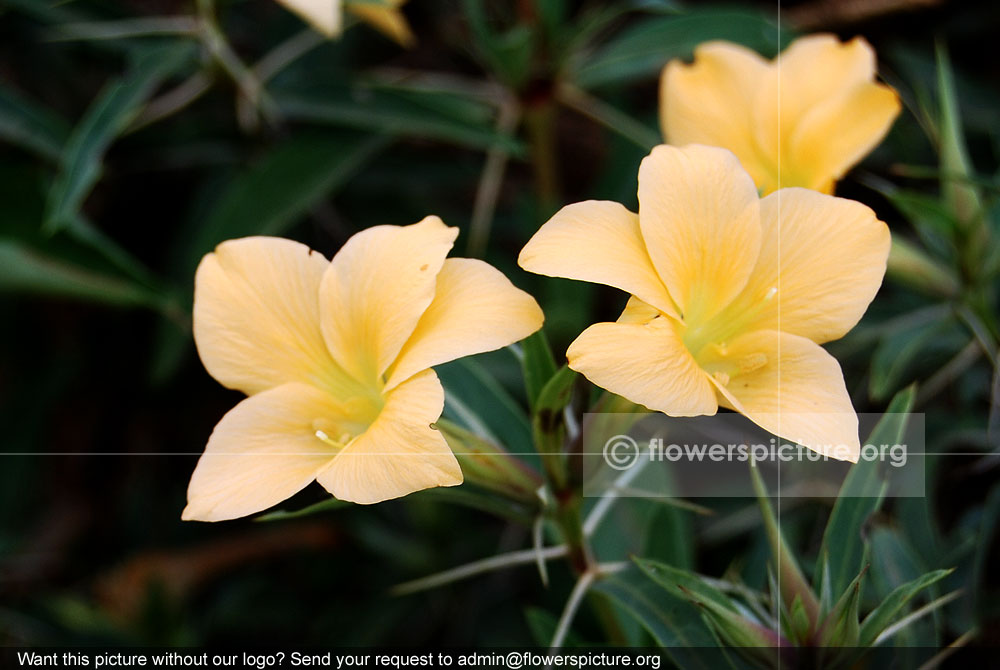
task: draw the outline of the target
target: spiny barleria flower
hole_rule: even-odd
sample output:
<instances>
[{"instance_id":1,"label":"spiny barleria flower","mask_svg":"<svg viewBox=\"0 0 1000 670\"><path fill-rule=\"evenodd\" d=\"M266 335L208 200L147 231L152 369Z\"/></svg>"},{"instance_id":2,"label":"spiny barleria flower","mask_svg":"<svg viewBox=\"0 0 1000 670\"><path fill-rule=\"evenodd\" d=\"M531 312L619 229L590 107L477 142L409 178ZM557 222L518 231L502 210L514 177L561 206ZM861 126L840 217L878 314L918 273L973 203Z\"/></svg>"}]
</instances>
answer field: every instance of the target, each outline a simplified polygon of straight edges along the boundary
<instances>
[{"instance_id":1,"label":"spiny barleria flower","mask_svg":"<svg viewBox=\"0 0 1000 670\"><path fill-rule=\"evenodd\" d=\"M458 232L433 216L411 226L375 226L353 236L330 261L300 243L279 238L253 237L224 242L203 259L196 273L193 326L198 353L209 374L225 386L249 395L219 421L191 478L183 519L214 521L247 516L282 501L316 480L337 498L358 503L374 503L430 487L458 485L464 480L457 461L442 435L431 426L443 412L443 389L430 366L512 344L540 328L544 317L534 299L515 287L500 271L477 259L445 258Z\"/></svg>"},{"instance_id":2,"label":"spiny barleria flower","mask_svg":"<svg viewBox=\"0 0 1000 670\"><path fill-rule=\"evenodd\" d=\"M882 140L901 109L896 91L875 81L876 64L874 51L862 37L842 44L832 35L814 35L795 40L778 58L770 62L743 46L723 41L708 42L696 48L692 65L675 60L667 64L661 78L660 119L666 142L678 146L694 143L722 147L734 152L764 195L782 187L799 186L831 194L835 183Z\"/></svg>"},{"instance_id":3,"label":"spiny barleria flower","mask_svg":"<svg viewBox=\"0 0 1000 670\"><path fill-rule=\"evenodd\" d=\"M633 295L617 322L592 324L568 348L569 365L597 385L644 406L674 416L713 415L720 405L740 412L770 432L836 458L856 461L859 451L857 420L838 363L819 344L840 338L856 324L881 285L890 242L888 227L865 205L801 188L786 188L761 199L751 178L729 150L695 145L682 148L661 145L641 162L638 180L639 215L614 202L588 201L564 207L536 233L519 255L520 266L535 273L611 285Z\"/></svg>"},{"instance_id":4,"label":"spiny barleria flower","mask_svg":"<svg viewBox=\"0 0 1000 670\"><path fill-rule=\"evenodd\" d=\"M345 9L398 43L405 48L414 45L415 38L400 8L406 0L319 0L277 0L284 6L297 14L322 34L329 38L338 37L343 28L343 13Z\"/></svg>"}]
</instances>

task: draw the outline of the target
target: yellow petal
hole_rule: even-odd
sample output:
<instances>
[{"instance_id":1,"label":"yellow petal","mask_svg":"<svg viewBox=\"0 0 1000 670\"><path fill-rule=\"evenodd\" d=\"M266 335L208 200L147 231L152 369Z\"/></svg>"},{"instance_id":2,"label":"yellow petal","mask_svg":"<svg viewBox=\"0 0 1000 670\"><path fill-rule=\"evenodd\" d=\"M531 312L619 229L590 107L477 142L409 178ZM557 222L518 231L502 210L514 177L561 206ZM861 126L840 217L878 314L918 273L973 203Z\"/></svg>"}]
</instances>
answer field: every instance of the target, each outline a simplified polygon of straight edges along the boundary
<instances>
[{"instance_id":1,"label":"yellow petal","mask_svg":"<svg viewBox=\"0 0 1000 670\"><path fill-rule=\"evenodd\" d=\"M750 111L761 83L769 68L769 63L753 51L733 43L717 41L703 44L695 48L693 64L687 65L678 60L672 61L665 67L661 78L660 101L660 120L665 139L668 143L678 146L695 143L726 148L735 153L745 168L758 184L768 170L756 144Z\"/></svg>"},{"instance_id":2,"label":"yellow petal","mask_svg":"<svg viewBox=\"0 0 1000 670\"><path fill-rule=\"evenodd\" d=\"M761 237L758 193L753 181L732 153L723 149L694 145L681 148L663 145L654 149L640 164L638 193L640 206L639 217L641 231L654 266L687 323L708 319L735 297L744 286L757 258ZM640 294L633 291L635 295L655 305Z\"/></svg>"},{"instance_id":3,"label":"yellow petal","mask_svg":"<svg viewBox=\"0 0 1000 670\"><path fill-rule=\"evenodd\" d=\"M706 353L701 360L722 396L720 403L742 413L764 429L782 438L793 441L830 457L856 462L859 454L858 421L845 386L841 369L836 360L818 345L803 337L771 330L748 332L727 344L724 351L716 348L711 356Z\"/></svg>"},{"instance_id":4,"label":"yellow petal","mask_svg":"<svg viewBox=\"0 0 1000 670\"><path fill-rule=\"evenodd\" d=\"M586 201L565 206L537 231L520 253L518 263L524 269L539 274L604 284L621 289L639 297L667 314L677 316L676 309L650 259L639 225L639 217L617 203L605 201Z\"/></svg>"},{"instance_id":5,"label":"yellow petal","mask_svg":"<svg viewBox=\"0 0 1000 670\"><path fill-rule=\"evenodd\" d=\"M630 296L626 306L616 322L622 324L646 323L660 315L660 312L654 307L634 296Z\"/></svg>"},{"instance_id":6,"label":"yellow petal","mask_svg":"<svg viewBox=\"0 0 1000 670\"><path fill-rule=\"evenodd\" d=\"M594 384L653 410L661 411L672 416L712 415L717 411L717 404L712 386L684 345L677 331L678 325L671 317L657 316L644 323L598 323L587 328L570 346L567 352L569 367L583 374ZM641 305L633 305L634 310L641 309ZM628 316L634 317L637 312L631 311Z\"/></svg>"},{"instance_id":7,"label":"yellow petal","mask_svg":"<svg viewBox=\"0 0 1000 670\"><path fill-rule=\"evenodd\" d=\"M841 94L819 104L808 112L800 121L790 139L789 155L800 171L816 176L814 183L802 185L813 188L822 188L824 179L837 179L879 144L888 131L900 110L899 96L890 88L879 84L866 82L857 85Z\"/></svg>"},{"instance_id":8,"label":"yellow petal","mask_svg":"<svg viewBox=\"0 0 1000 670\"><path fill-rule=\"evenodd\" d=\"M879 289L885 272L890 243L889 227L877 219L873 211L860 203L799 188L781 190L761 200L762 246L758 263L745 290L722 316L736 319L748 313L752 319L746 329L776 329L803 336L820 343L840 338L858 322Z\"/></svg>"},{"instance_id":9,"label":"yellow petal","mask_svg":"<svg viewBox=\"0 0 1000 670\"><path fill-rule=\"evenodd\" d=\"M342 5L341 0L278 0L278 2L301 17L319 32L327 37L332 38L340 34L342 27Z\"/></svg>"},{"instance_id":10,"label":"yellow petal","mask_svg":"<svg viewBox=\"0 0 1000 670\"><path fill-rule=\"evenodd\" d=\"M337 498L362 504L369 504L406 495L419 490L439 486L452 486L462 483L463 475L456 459L440 432L429 426L442 414L444 393L436 374L431 370L425 370L400 384L387 395L386 404L373 424L335 458L332 464L318 476L318 481Z\"/></svg>"},{"instance_id":11,"label":"yellow petal","mask_svg":"<svg viewBox=\"0 0 1000 670\"><path fill-rule=\"evenodd\" d=\"M858 87L874 80L876 67L874 50L861 37L842 44L834 35L818 34L798 39L779 55L767 74L761 79L751 114L757 142L765 156L770 157L772 170L765 180L757 182L766 194L785 186L800 186L828 192L832 191L834 174L824 170L819 162L800 159L793 146L795 134L809 114L833 100L841 99ZM843 123L866 125L870 122L859 115L865 109L850 109ZM815 138L833 144L840 144L836 135ZM778 173L780 164L780 184Z\"/></svg>"},{"instance_id":12,"label":"yellow petal","mask_svg":"<svg viewBox=\"0 0 1000 670\"><path fill-rule=\"evenodd\" d=\"M457 228L448 228L437 216L430 216L411 226L378 226L356 233L337 253L323 277L320 289L321 321L323 335L334 358L349 372L364 383L374 384L396 358L434 297L436 278L458 232Z\"/></svg>"},{"instance_id":13,"label":"yellow petal","mask_svg":"<svg viewBox=\"0 0 1000 670\"><path fill-rule=\"evenodd\" d=\"M390 372L386 387L390 389L417 373L430 367L466 356L493 350L517 342L540 328L543 322L543 313L533 298L513 285L502 273L483 261L460 258L446 259L437 278L434 299L421 318Z\"/></svg>"},{"instance_id":14,"label":"yellow petal","mask_svg":"<svg viewBox=\"0 0 1000 670\"><path fill-rule=\"evenodd\" d=\"M290 383L261 393L244 400L224 416L214 430L193 474L188 490L188 504L181 517L186 520L217 521L242 517L264 510L290 497L313 481L318 473L332 462L334 455L332 448L315 436L315 420L339 416L341 410L330 395L306 384Z\"/></svg>"},{"instance_id":15,"label":"yellow petal","mask_svg":"<svg viewBox=\"0 0 1000 670\"><path fill-rule=\"evenodd\" d=\"M369 3L354 3L348 2L347 7L350 12L405 48L410 48L415 44L416 40L404 15L398 8L404 2L394 1L385 6Z\"/></svg>"},{"instance_id":16,"label":"yellow petal","mask_svg":"<svg viewBox=\"0 0 1000 670\"><path fill-rule=\"evenodd\" d=\"M306 382L321 386L337 387L342 376L328 352L320 330L319 285L329 263L323 256L296 242L279 238L253 237L224 242L202 260L196 273L193 315L193 332L199 355L209 373L223 385L252 394L292 381Z\"/></svg>"}]
</instances>

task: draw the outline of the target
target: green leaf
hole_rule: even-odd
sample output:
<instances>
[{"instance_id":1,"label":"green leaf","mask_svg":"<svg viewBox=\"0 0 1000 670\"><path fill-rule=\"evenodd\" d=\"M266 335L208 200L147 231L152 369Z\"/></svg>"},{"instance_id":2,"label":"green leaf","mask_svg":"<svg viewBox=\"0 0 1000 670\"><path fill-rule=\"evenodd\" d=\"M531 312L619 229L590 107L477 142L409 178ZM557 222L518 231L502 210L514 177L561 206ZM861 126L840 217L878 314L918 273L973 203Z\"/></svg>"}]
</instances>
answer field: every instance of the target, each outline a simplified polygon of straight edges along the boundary
<instances>
[{"instance_id":1,"label":"green leaf","mask_svg":"<svg viewBox=\"0 0 1000 670\"><path fill-rule=\"evenodd\" d=\"M178 236L179 241L170 255L177 281L188 288L186 306L190 311L191 287L195 270L202 257L227 239L256 235L280 235L285 233L319 202L336 191L356 175L363 165L390 142L390 138L352 133L329 133L302 133L273 149L250 167L225 182L226 186L205 214L192 218L188 230ZM190 331L165 322L158 329L152 363L152 377L159 381L168 378L183 359L190 346Z\"/></svg>"},{"instance_id":2,"label":"green leaf","mask_svg":"<svg viewBox=\"0 0 1000 670\"><path fill-rule=\"evenodd\" d=\"M819 646L846 647L857 647L859 638L859 610L862 579L867 571L865 567L850 584L828 615L820 627L817 636Z\"/></svg>"},{"instance_id":3,"label":"green leaf","mask_svg":"<svg viewBox=\"0 0 1000 670\"><path fill-rule=\"evenodd\" d=\"M535 408L540 394L544 386L556 372L557 368L551 349L544 331L540 330L526 338L522 343L523 351L522 368L530 407Z\"/></svg>"},{"instance_id":4,"label":"green leaf","mask_svg":"<svg viewBox=\"0 0 1000 670\"><path fill-rule=\"evenodd\" d=\"M871 372L869 384L869 393L872 399L881 401L898 388L901 382L906 381L905 376L912 371L912 366L917 360L926 355L927 349L939 343L941 332L954 322L950 321L944 322L932 322L890 333L882 339L872 355Z\"/></svg>"},{"instance_id":5,"label":"green leaf","mask_svg":"<svg viewBox=\"0 0 1000 670\"><path fill-rule=\"evenodd\" d=\"M796 618L796 602L800 604L807 618L809 632L814 631L819 624L820 614L820 607L818 599L806 580L793 553L787 545L757 467L751 464L750 473L761 511L772 555L772 559L777 570L780 594L784 603L792 614L792 623L798 627L799 622ZM796 635L801 638L803 632L796 629Z\"/></svg>"},{"instance_id":6,"label":"green leaf","mask_svg":"<svg viewBox=\"0 0 1000 670\"><path fill-rule=\"evenodd\" d=\"M938 44L936 49L938 89L940 109L940 164L942 173L968 177L972 172L958 107L958 100L949 58L943 44ZM952 180L944 179L943 184L944 199L959 225L967 229L977 223L981 224L981 203L978 191L973 185L964 180Z\"/></svg>"},{"instance_id":7,"label":"green leaf","mask_svg":"<svg viewBox=\"0 0 1000 670\"><path fill-rule=\"evenodd\" d=\"M0 84L0 138L30 151L44 158L55 161L59 158L63 146L69 134L69 126L66 121L50 110L27 99L5 85Z\"/></svg>"},{"instance_id":8,"label":"green leaf","mask_svg":"<svg viewBox=\"0 0 1000 670\"><path fill-rule=\"evenodd\" d=\"M201 257L223 241L253 235L280 235L285 233L319 202L358 173L362 165L391 142L389 137L341 133L326 134L306 133L279 145L245 171L234 178L203 221L199 222L196 235L188 253L185 267L193 271Z\"/></svg>"},{"instance_id":9,"label":"green leaf","mask_svg":"<svg viewBox=\"0 0 1000 670\"><path fill-rule=\"evenodd\" d=\"M880 473L878 460L861 460L849 470L833 508L824 533L818 559L829 562L830 589L834 593L843 593L853 578L861 570L866 549L862 539L862 527L869 517L880 508L886 485L886 481ZM909 413L912 409L916 394L915 386L911 386L897 394L890 403L888 409L867 440L868 444L898 444L902 441Z\"/></svg>"},{"instance_id":10,"label":"green leaf","mask_svg":"<svg viewBox=\"0 0 1000 670\"><path fill-rule=\"evenodd\" d=\"M530 453L532 444L530 423L523 408L474 356L434 367L445 390L445 415L480 437L500 445L517 454Z\"/></svg>"},{"instance_id":11,"label":"green leaf","mask_svg":"<svg viewBox=\"0 0 1000 670\"><path fill-rule=\"evenodd\" d=\"M351 506L355 503L344 501L331 497L331 498L315 503L299 510L288 511L286 510L278 510L260 515L253 520L259 522L263 522L282 521L310 516Z\"/></svg>"},{"instance_id":12,"label":"green leaf","mask_svg":"<svg viewBox=\"0 0 1000 670\"><path fill-rule=\"evenodd\" d=\"M660 585L651 580L637 567L631 566L625 570L604 578L595 583L592 589L608 597L637 620L671 659L676 667L688 669L709 669L735 667L722 650L711 649L718 646L717 639L702 618L696 615L697 611L691 602L664 592Z\"/></svg>"},{"instance_id":13,"label":"green leaf","mask_svg":"<svg viewBox=\"0 0 1000 670\"><path fill-rule=\"evenodd\" d=\"M887 273L888 277L910 288L935 297L952 297L958 295L961 284L950 269L931 257L918 246L899 236L893 236L888 260Z\"/></svg>"},{"instance_id":14,"label":"green leaf","mask_svg":"<svg viewBox=\"0 0 1000 670\"><path fill-rule=\"evenodd\" d=\"M532 421L532 431L535 447L541 457L546 472L556 491L562 491L569 485L570 475L564 447L566 432L564 410L571 400L573 387L578 374L564 365L551 378L542 389L537 400Z\"/></svg>"},{"instance_id":15,"label":"green leaf","mask_svg":"<svg viewBox=\"0 0 1000 670\"><path fill-rule=\"evenodd\" d=\"M124 131L139 112L143 103L156 89L163 80L189 63L194 51L191 45L186 43L138 50L126 76L106 85L72 132L62 152L59 174L54 181L48 197L44 227L45 232L50 234L69 226L78 213L85 199L99 178L104 154L115 139Z\"/></svg>"},{"instance_id":16,"label":"green leaf","mask_svg":"<svg viewBox=\"0 0 1000 670\"><path fill-rule=\"evenodd\" d=\"M53 251L33 247L21 241L0 239L0 291L56 296L87 300L125 307L147 307L161 309L164 305L164 296L128 278L92 268L73 259Z\"/></svg>"},{"instance_id":17,"label":"green leaf","mask_svg":"<svg viewBox=\"0 0 1000 670\"><path fill-rule=\"evenodd\" d=\"M861 625L859 635L859 646L866 647L871 645L882 631L890 625L908 602L919 592L952 573L954 569L945 569L929 572L914 580L899 586L890 593L864 620Z\"/></svg>"},{"instance_id":18,"label":"green leaf","mask_svg":"<svg viewBox=\"0 0 1000 670\"><path fill-rule=\"evenodd\" d=\"M367 86L328 88L317 90L274 91L273 97L283 115L290 120L333 125L418 138L435 139L467 147L486 150L497 147L516 156L523 156L523 146L514 137L497 131L495 127L495 109L488 105L471 101L467 98L450 92L407 90L389 90Z\"/></svg>"},{"instance_id":19,"label":"green leaf","mask_svg":"<svg viewBox=\"0 0 1000 670\"><path fill-rule=\"evenodd\" d=\"M638 23L607 43L594 55L581 61L581 65L569 78L583 88L625 83L638 79L655 76L671 58L689 58L697 44L710 40L726 40L739 43L764 54L776 53L780 40L779 27L771 16L751 11L724 9L702 9L676 16L655 16Z\"/></svg>"}]
</instances>

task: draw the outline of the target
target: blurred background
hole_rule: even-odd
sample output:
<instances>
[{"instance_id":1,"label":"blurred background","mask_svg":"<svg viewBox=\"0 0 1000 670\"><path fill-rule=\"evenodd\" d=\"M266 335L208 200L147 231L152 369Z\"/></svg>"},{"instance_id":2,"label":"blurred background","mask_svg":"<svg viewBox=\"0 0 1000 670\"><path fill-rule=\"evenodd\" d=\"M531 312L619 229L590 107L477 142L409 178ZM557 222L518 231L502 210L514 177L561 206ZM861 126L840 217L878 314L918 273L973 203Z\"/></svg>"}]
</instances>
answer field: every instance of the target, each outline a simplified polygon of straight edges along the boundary
<instances>
[{"instance_id":1,"label":"blurred background","mask_svg":"<svg viewBox=\"0 0 1000 670\"><path fill-rule=\"evenodd\" d=\"M906 107L883 145L838 185L837 194L867 203L931 265L885 286L860 327L830 348L842 363L857 411L883 411L894 392L919 381L916 411L925 412L931 456L926 498L890 500L867 525L873 602L898 583L934 568L959 567L932 596L964 588L960 596L900 641L941 646L974 629L974 644L1000 643L997 523L1000 518L1000 473L995 288L984 287L976 319L963 318L954 286L973 286L948 240L953 221L943 203L939 156L951 129L961 128L968 159L961 186L976 188L993 231L998 228L1000 61L996 57L1000 4L987 1L905 0L784 2L732 3L412 0L402 8L417 40L408 50L362 22L329 42L273 0L239 0L199 6L163 0L0 0L0 577L0 644L190 644L256 641L305 644L547 644L572 582L568 569L555 563L547 590L531 565L410 596L391 597L390 586L481 557L530 546L530 520L499 517L430 491L370 507L349 506L305 517L209 524L181 523L187 481L216 421L241 398L209 378L197 359L190 332L192 278L199 259L223 239L260 234L289 236L331 256L352 233L375 224L409 224L433 213L462 230L453 255L484 257L538 299L547 314L545 332L558 353L588 324L617 316L625 297L612 289L527 275L515 263L520 246L561 205L589 198L616 200L635 210L637 164L658 139L658 72L670 58L690 59L693 46L710 38L737 41L771 57L794 35L820 31L868 38L880 57L880 75L901 92ZM621 506L596 545L607 556L647 555L716 576L737 564L748 585L764 586L767 548L753 500L708 501L716 513L704 516L636 500ZM531 450L524 389L515 352L504 350L439 368L450 398L461 398L513 452ZM811 568L831 499L802 499L782 504L782 527ZM596 622L582 614L570 641L603 639ZM327 497L315 484L280 508L298 510ZM942 79L935 45L950 56L950 77ZM952 279L920 283L938 268Z\"/></svg>"}]
</instances>

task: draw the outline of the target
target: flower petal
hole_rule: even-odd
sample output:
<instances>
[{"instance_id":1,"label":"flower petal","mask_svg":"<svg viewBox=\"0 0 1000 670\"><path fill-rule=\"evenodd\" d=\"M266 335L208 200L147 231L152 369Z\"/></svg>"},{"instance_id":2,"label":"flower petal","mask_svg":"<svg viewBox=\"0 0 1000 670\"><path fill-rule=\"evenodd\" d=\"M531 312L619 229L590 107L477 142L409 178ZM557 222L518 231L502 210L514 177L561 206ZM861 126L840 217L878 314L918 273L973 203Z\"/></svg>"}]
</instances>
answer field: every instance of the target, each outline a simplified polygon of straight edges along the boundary
<instances>
[{"instance_id":1,"label":"flower petal","mask_svg":"<svg viewBox=\"0 0 1000 670\"><path fill-rule=\"evenodd\" d=\"M873 81L876 70L876 60L874 51L867 41L859 37L843 43L833 34L814 34L795 40L781 53L776 62L781 78L781 112L784 123L786 117L797 122L805 112L824 100L855 87L859 84Z\"/></svg>"},{"instance_id":2,"label":"flower petal","mask_svg":"<svg viewBox=\"0 0 1000 670\"><path fill-rule=\"evenodd\" d=\"M330 466L317 477L318 481L337 498L361 504L369 504L406 495L419 490L439 486L452 486L462 483L463 476L457 460L440 432L429 426L439 418L443 408L444 392L433 370L425 370L402 383L387 395L386 404L373 424L352 443L339 453Z\"/></svg>"},{"instance_id":3,"label":"flower petal","mask_svg":"<svg viewBox=\"0 0 1000 670\"><path fill-rule=\"evenodd\" d=\"M715 350L713 356L706 355L700 360L721 393L720 403L745 415L762 428L780 437L794 441L829 457L856 462L860 451L857 416L851 403L838 362L817 344L803 337L772 330L761 330L739 336L726 346L724 351Z\"/></svg>"},{"instance_id":4,"label":"flower petal","mask_svg":"<svg viewBox=\"0 0 1000 670\"><path fill-rule=\"evenodd\" d=\"M815 106L800 121L790 139L789 155L800 171L819 176L820 181L804 186L821 187L823 179L840 179L846 171L860 160L881 142L901 109L899 98L895 91L881 84L865 82Z\"/></svg>"},{"instance_id":5,"label":"flower petal","mask_svg":"<svg viewBox=\"0 0 1000 670\"><path fill-rule=\"evenodd\" d=\"M320 288L321 322L323 336L334 358L362 383L375 383L396 358L434 297L436 278L459 230L447 227L437 216L430 216L411 226L377 226L362 231L351 237L334 258L324 276Z\"/></svg>"},{"instance_id":6,"label":"flower petal","mask_svg":"<svg viewBox=\"0 0 1000 670\"><path fill-rule=\"evenodd\" d=\"M215 428L193 474L188 490L188 504L182 515L184 520L218 521L246 516L266 509L288 498L309 484L334 459L334 451L316 436L316 420L328 420L343 413L331 395L305 384L290 383L260 393L244 400L224 416Z\"/></svg>"},{"instance_id":7,"label":"flower petal","mask_svg":"<svg viewBox=\"0 0 1000 670\"><path fill-rule=\"evenodd\" d=\"M498 349L523 339L541 327L544 317L540 308L531 296L513 285L504 274L483 261L463 258L446 259L437 277L436 290L433 300L421 318L390 371L386 387L390 389L420 371L461 357Z\"/></svg>"},{"instance_id":8,"label":"flower petal","mask_svg":"<svg viewBox=\"0 0 1000 670\"><path fill-rule=\"evenodd\" d=\"M678 323L667 316L657 316L643 323L637 323L636 318L643 305L630 302L620 323L598 323L587 328L570 346L567 352L569 367L583 374L594 384L653 410L661 411L672 416L712 415L717 411L717 404L712 386L684 345L677 331Z\"/></svg>"},{"instance_id":9,"label":"flower petal","mask_svg":"<svg viewBox=\"0 0 1000 670\"><path fill-rule=\"evenodd\" d=\"M342 0L277 0L280 4L297 14L319 32L329 38L337 37L342 29Z\"/></svg>"},{"instance_id":10,"label":"flower petal","mask_svg":"<svg viewBox=\"0 0 1000 670\"><path fill-rule=\"evenodd\" d=\"M693 64L687 65L678 60L671 61L664 69L661 79L660 98L660 117L663 134L668 143L678 146L694 143L722 147L733 151L756 182L760 183L767 171L765 160L756 144L751 112L761 82L771 65L755 52L740 45L722 41L712 41L695 48Z\"/></svg>"},{"instance_id":11,"label":"flower petal","mask_svg":"<svg viewBox=\"0 0 1000 670\"><path fill-rule=\"evenodd\" d=\"M640 164L638 193L640 205L639 218L641 231L654 266L687 323L707 320L735 297L744 286L757 258L761 236L758 193L753 181L732 153L723 149L694 145L681 148L662 145L654 149Z\"/></svg>"},{"instance_id":12,"label":"flower petal","mask_svg":"<svg viewBox=\"0 0 1000 670\"><path fill-rule=\"evenodd\" d=\"M618 203L605 201L586 201L565 206L540 228L521 251L518 262L521 267L533 273L609 285L638 296L667 314L677 316L676 308L651 261L639 225L639 217Z\"/></svg>"},{"instance_id":13,"label":"flower petal","mask_svg":"<svg viewBox=\"0 0 1000 670\"><path fill-rule=\"evenodd\" d=\"M222 384L251 395L287 382L296 381L336 387L343 376L330 356L320 331L319 285L330 261L303 245L289 240L264 237L251 237L222 243L202 260L196 272L193 317L193 332L199 355L209 373Z\"/></svg>"},{"instance_id":14,"label":"flower petal","mask_svg":"<svg viewBox=\"0 0 1000 670\"><path fill-rule=\"evenodd\" d=\"M885 272L890 243L889 227L877 219L873 211L860 203L799 188L781 190L761 200L761 221L764 235L759 261L744 291L726 310L725 315L735 319L742 314L756 315L747 329L778 329L822 343L840 338L858 322L879 289Z\"/></svg>"}]
</instances>

